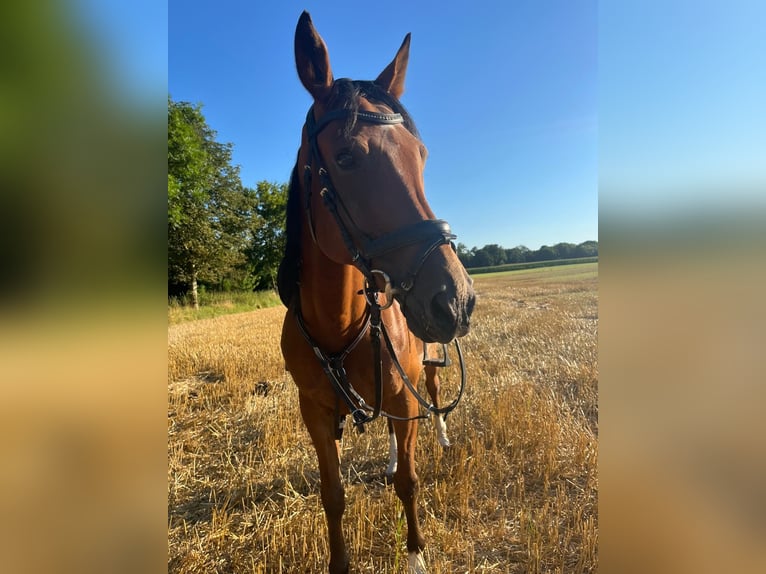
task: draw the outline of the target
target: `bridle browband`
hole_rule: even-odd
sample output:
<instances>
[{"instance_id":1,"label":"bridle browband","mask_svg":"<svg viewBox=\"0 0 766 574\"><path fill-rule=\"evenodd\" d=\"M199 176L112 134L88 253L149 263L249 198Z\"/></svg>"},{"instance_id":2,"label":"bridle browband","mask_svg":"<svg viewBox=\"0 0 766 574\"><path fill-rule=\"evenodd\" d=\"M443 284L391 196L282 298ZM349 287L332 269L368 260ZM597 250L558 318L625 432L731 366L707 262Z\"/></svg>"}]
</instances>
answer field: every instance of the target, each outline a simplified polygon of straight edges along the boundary
<instances>
[{"instance_id":1,"label":"bridle browband","mask_svg":"<svg viewBox=\"0 0 766 574\"><path fill-rule=\"evenodd\" d=\"M453 241L456 237L446 221L438 219L421 221L372 239L356 225L335 188L322 160L317 141L318 134L333 121L347 119L353 114L353 122L361 121L378 125L393 125L405 123L401 113L381 113L343 109L331 110L316 122L313 105L308 111L305 127L311 155L309 163L304 166L305 211L312 239L318 246L311 210L312 178L315 167L321 182L320 196L336 222L353 263L365 277L365 288L359 293L365 296L368 308L363 327L353 341L342 352L331 355L324 352L308 332L300 310L299 297L295 299L294 312L299 330L311 347L340 400L346 404L358 429L363 433L365 425L381 415L394 420L408 420L426 417L433 413L446 415L456 407L462 397L466 376L462 353L458 340L454 340L461 370L461 383L457 398L444 408L438 408L424 399L417 391L399 362L389 336L381 319L381 311L392 305L394 298L399 299L401 307L414 284L418 274L430 255L441 245L449 244L455 249ZM380 350L381 334L397 371L410 391L429 414L408 418L398 417L382 411L382 362ZM349 383L343 363L348 354L357 346L369 329L371 336L375 367L375 405L370 407ZM395 287L384 271L372 268L372 258L404 248L423 244L413 269ZM379 305L376 276L384 281L385 305ZM339 211L344 212L351 229ZM444 350L445 360L447 356L446 344ZM359 245L353 240L358 237Z\"/></svg>"}]
</instances>

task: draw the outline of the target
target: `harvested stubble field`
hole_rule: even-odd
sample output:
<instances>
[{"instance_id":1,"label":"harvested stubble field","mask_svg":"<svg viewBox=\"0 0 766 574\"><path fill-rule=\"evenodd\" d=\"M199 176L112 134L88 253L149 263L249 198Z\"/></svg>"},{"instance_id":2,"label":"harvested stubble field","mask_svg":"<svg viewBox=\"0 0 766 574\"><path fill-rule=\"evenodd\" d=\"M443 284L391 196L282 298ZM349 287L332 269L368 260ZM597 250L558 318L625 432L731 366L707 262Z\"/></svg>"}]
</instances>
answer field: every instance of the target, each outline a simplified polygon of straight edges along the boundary
<instances>
[{"instance_id":1,"label":"harvested stubble field","mask_svg":"<svg viewBox=\"0 0 766 574\"><path fill-rule=\"evenodd\" d=\"M424 554L430 573L495 572L522 573L548 572L573 573L597 571L597 518L597 263L476 276L477 303L471 333L462 340L469 380L462 403L447 419L453 447L441 449L430 422L420 424L417 460L421 486L420 509L428 544ZM278 344L284 309L279 307L169 326L168 511L169 572L181 573L324 572L329 558L316 457L299 415L296 388L285 371ZM384 482L388 443L384 421L371 424L363 435L348 428L344 436L342 468L346 487L345 531L354 572L398 573L406 570L406 524L393 488ZM457 388L457 370L451 366L444 375L443 401L451 401Z\"/></svg>"}]
</instances>

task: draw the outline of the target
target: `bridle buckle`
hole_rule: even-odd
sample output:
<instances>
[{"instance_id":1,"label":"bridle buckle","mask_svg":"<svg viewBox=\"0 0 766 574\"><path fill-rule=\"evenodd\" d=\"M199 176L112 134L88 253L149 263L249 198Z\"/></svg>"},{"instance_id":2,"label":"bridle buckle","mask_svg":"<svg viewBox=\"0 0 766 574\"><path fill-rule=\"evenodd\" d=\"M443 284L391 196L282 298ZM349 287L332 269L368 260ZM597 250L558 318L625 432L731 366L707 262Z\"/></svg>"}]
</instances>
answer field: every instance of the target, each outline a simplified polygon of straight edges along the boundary
<instances>
[{"instance_id":1,"label":"bridle buckle","mask_svg":"<svg viewBox=\"0 0 766 574\"><path fill-rule=\"evenodd\" d=\"M376 306L383 310L388 309L393 304L394 296L398 293L398 289L392 286L391 280L388 274L379 269L372 269L369 273L371 278L378 274L382 278L385 284L383 290L385 301L383 305L379 305L376 294L380 292L376 285L370 285L370 278L365 278L365 287L364 292L367 303L371 306Z\"/></svg>"}]
</instances>

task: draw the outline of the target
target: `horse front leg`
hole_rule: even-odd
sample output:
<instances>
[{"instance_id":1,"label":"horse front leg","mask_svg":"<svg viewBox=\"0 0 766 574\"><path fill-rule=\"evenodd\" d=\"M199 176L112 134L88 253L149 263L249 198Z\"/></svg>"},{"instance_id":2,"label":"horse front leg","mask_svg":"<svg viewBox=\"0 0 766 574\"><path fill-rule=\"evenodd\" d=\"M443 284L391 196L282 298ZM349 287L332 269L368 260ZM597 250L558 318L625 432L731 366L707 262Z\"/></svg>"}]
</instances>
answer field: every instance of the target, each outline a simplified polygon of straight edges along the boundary
<instances>
[{"instance_id":1,"label":"horse front leg","mask_svg":"<svg viewBox=\"0 0 766 574\"><path fill-rule=\"evenodd\" d=\"M439 399L440 383L437 371L437 367L432 365L427 365L424 367L427 390L433 404L437 409L440 408L440 397ZM437 438L442 447L449 447L451 444L447 434L447 429L446 422L442 414L436 414L434 417L434 423L437 434Z\"/></svg>"},{"instance_id":2,"label":"horse front leg","mask_svg":"<svg viewBox=\"0 0 766 574\"><path fill-rule=\"evenodd\" d=\"M419 481L415 468L415 451L417 436L417 420L410 421L394 421L393 425L398 445L398 467L394 476L394 485L396 493L403 505L408 527L407 542L409 573L414 574L427 574L421 552L425 546L425 540L421 530L417 509L419 490Z\"/></svg>"},{"instance_id":3,"label":"horse front leg","mask_svg":"<svg viewBox=\"0 0 766 574\"><path fill-rule=\"evenodd\" d=\"M385 474L389 479L392 478L396 471L398 466L398 454L397 441L393 426L391 419L387 419L388 432L389 438L389 462Z\"/></svg>"},{"instance_id":4,"label":"horse front leg","mask_svg":"<svg viewBox=\"0 0 766 574\"><path fill-rule=\"evenodd\" d=\"M315 448L319 464L321 497L327 523L330 551L329 574L346 574L349 570L349 562L342 530L342 518L345 508L344 488L341 481L340 468L339 445L335 438L336 417L333 410L322 409L315 403L301 395L300 403L302 416Z\"/></svg>"},{"instance_id":5,"label":"horse front leg","mask_svg":"<svg viewBox=\"0 0 766 574\"><path fill-rule=\"evenodd\" d=\"M430 365L424 367L427 390L433 405L438 409L440 406L440 383L437 371L437 367ZM393 426L391 419L388 419L389 449L389 462L385 474L387 477L391 478L397 470L398 462L398 454L397 441ZM434 416L434 425L436 429L438 442L445 448L452 445L447 435L447 427L443 415L438 414Z\"/></svg>"}]
</instances>

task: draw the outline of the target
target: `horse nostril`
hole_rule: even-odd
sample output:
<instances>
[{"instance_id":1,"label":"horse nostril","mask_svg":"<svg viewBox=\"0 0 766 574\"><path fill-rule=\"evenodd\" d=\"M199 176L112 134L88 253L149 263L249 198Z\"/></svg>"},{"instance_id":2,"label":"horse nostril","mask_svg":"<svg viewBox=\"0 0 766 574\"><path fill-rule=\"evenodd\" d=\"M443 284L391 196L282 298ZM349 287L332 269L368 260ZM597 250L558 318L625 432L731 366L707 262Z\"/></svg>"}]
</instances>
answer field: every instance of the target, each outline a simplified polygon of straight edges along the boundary
<instances>
[{"instance_id":1,"label":"horse nostril","mask_svg":"<svg viewBox=\"0 0 766 574\"><path fill-rule=\"evenodd\" d=\"M443 290L435 295L431 302L431 311L434 319L438 324L446 326L454 326L458 319L456 298L452 297Z\"/></svg>"},{"instance_id":2,"label":"horse nostril","mask_svg":"<svg viewBox=\"0 0 766 574\"><path fill-rule=\"evenodd\" d=\"M475 306L476 298L475 294L472 292L469 296L466 306L465 313L466 318L466 322L469 322L470 318Z\"/></svg>"}]
</instances>

